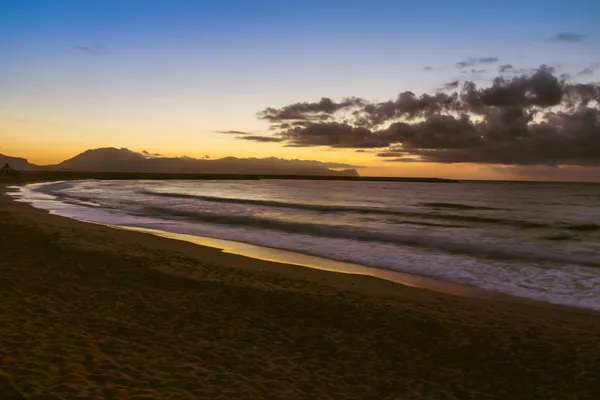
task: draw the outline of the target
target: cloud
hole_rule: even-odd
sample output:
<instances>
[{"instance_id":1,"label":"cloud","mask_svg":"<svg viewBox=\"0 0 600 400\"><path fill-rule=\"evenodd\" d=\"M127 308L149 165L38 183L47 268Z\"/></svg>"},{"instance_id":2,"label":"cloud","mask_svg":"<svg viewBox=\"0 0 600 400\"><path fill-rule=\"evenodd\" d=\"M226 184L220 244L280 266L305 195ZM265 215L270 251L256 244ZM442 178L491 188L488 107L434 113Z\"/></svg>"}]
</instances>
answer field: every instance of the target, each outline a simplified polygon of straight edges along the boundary
<instances>
[{"instance_id":1,"label":"cloud","mask_svg":"<svg viewBox=\"0 0 600 400\"><path fill-rule=\"evenodd\" d=\"M451 90L455 89L460 85L460 81L458 80L453 80L455 81L448 82L443 85L443 88L446 90Z\"/></svg>"},{"instance_id":2,"label":"cloud","mask_svg":"<svg viewBox=\"0 0 600 400\"><path fill-rule=\"evenodd\" d=\"M249 132L234 130L218 130L214 132L217 133L225 134L240 135L247 135L251 134Z\"/></svg>"},{"instance_id":3,"label":"cloud","mask_svg":"<svg viewBox=\"0 0 600 400\"><path fill-rule=\"evenodd\" d=\"M423 162L422 160L414 159L416 158L404 157L397 157L399 158L385 159L382 161L389 162L400 162L404 163L409 162Z\"/></svg>"},{"instance_id":4,"label":"cloud","mask_svg":"<svg viewBox=\"0 0 600 400\"><path fill-rule=\"evenodd\" d=\"M592 63L591 66L580 71L576 74L576 77L580 77L584 76L591 75L599 69L600 69L600 63Z\"/></svg>"},{"instance_id":5,"label":"cloud","mask_svg":"<svg viewBox=\"0 0 600 400\"><path fill-rule=\"evenodd\" d=\"M498 66L497 71L500 74L506 74L519 75L517 74L523 75L535 73L538 68L517 68L511 64L505 64ZM555 67L546 66L544 67L554 73L555 71Z\"/></svg>"},{"instance_id":6,"label":"cloud","mask_svg":"<svg viewBox=\"0 0 600 400\"><path fill-rule=\"evenodd\" d=\"M279 142L283 141L283 139L271 136L253 135L250 135L246 136L241 136L236 138L238 139L252 141L265 143L274 142Z\"/></svg>"},{"instance_id":7,"label":"cloud","mask_svg":"<svg viewBox=\"0 0 600 400\"><path fill-rule=\"evenodd\" d=\"M498 66L498 72L501 73L514 72L516 71L513 65L509 64L506 64Z\"/></svg>"},{"instance_id":8,"label":"cloud","mask_svg":"<svg viewBox=\"0 0 600 400\"><path fill-rule=\"evenodd\" d=\"M103 44L99 43L91 43L93 44L75 45L72 48L75 50L90 53L97 53L101 52L105 50L105 46Z\"/></svg>"},{"instance_id":9,"label":"cloud","mask_svg":"<svg viewBox=\"0 0 600 400\"><path fill-rule=\"evenodd\" d=\"M394 150L390 151L380 152L376 154L379 157L385 157L383 158L392 157L400 157L406 155L406 153L402 151L392 151Z\"/></svg>"},{"instance_id":10,"label":"cloud","mask_svg":"<svg viewBox=\"0 0 600 400\"><path fill-rule=\"evenodd\" d=\"M600 67L600 63L593 63L589 66L577 72L565 72L558 75L559 79L562 81L572 80L593 75Z\"/></svg>"},{"instance_id":11,"label":"cloud","mask_svg":"<svg viewBox=\"0 0 600 400\"><path fill-rule=\"evenodd\" d=\"M558 33L550 38L550 40L560 42L575 43L582 42L587 39L587 36L582 34L572 33Z\"/></svg>"},{"instance_id":12,"label":"cloud","mask_svg":"<svg viewBox=\"0 0 600 400\"><path fill-rule=\"evenodd\" d=\"M425 72L426 71L430 71L433 70L433 67L429 66L428 66L424 67Z\"/></svg>"},{"instance_id":13,"label":"cloud","mask_svg":"<svg viewBox=\"0 0 600 400\"><path fill-rule=\"evenodd\" d=\"M490 64L495 63L499 61L499 58L495 57L484 57L486 58L481 58L477 59L478 63L485 64Z\"/></svg>"},{"instance_id":14,"label":"cloud","mask_svg":"<svg viewBox=\"0 0 600 400\"><path fill-rule=\"evenodd\" d=\"M259 118L274 121L306 119L309 120L321 120L334 113L341 110L363 105L367 102L359 98L349 98L342 100L339 104L328 98L323 97L319 102L311 103L296 103L279 109L271 108L267 108L259 113Z\"/></svg>"},{"instance_id":15,"label":"cloud","mask_svg":"<svg viewBox=\"0 0 600 400\"><path fill-rule=\"evenodd\" d=\"M401 162L417 161L422 162L498 164L515 165L600 165L600 83L568 83L556 77L552 67L543 65L531 72L513 77L497 76L489 86L479 87L469 80L452 91L418 95L408 91L402 92L393 100L381 102L369 102L356 98L347 99L340 102L297 103L279 108L268 108L257 114L260 118L268 122L274 132L272 136L241 136L242 139L267 142L279 142L290 147L318 147L364 149L379 149L380 157Z\"/></svg>"},{"instance_id":16,"label":"cloud","mask_svg":"<svg viewBox=\"0 0 600 400\"><path fill-rule=\"evenodd\" d=\"M480 57L478 58L474 57L470 57L466 60L462 61L456 63L456 67L459 69L464 69L470 67L471 67L482 64L492 64L497 62L500 61L498 57Z\"/></svg>"},{"instance_id":17,"label":"cloud","mask_svg":"<svg viewBox=\"0 0 600 400\"><path fill-rule=\"evenodd\" d=\"M559 75L559 79L564 81L568 80L572 78L571 74L567 73L562 73Z\"/></svg>"},{"instance_id":18,"label":"cloud","mask_svg":"<svg viewBox=\"0 0 600 400\"><path fill-rule=\"evenodd\" d=\"M586 68L576 74L578 77L583 76L589 75L593 74L594 71L590 68Z\"/></svg>"},{"instance_id":19,"label":"cloud","mask_svg":"<svg viewBox=\"0 0 600 400\"><path fill-rule=\"evenodd\" d=\"M164 157L164 155L159 153L149 153L148 151L144 150L140 153L143 155L147 157L148 158Z\"/></svg>"}]
</instances>

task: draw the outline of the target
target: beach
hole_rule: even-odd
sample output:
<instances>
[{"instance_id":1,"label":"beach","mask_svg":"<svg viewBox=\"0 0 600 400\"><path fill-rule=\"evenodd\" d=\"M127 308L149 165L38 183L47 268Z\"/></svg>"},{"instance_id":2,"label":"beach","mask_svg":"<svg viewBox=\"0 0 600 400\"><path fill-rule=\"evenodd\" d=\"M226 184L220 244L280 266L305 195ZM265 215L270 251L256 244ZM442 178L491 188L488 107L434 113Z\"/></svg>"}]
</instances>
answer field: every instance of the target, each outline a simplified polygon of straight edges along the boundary
<instances>
[{"instance_id":1,"label":"beach","mask_svg":"<svg viewBox=\"0 0 600 400\"><path fill-rule=\"evenodd\" d=\"M407 286L372 277L338 273L253 259L190 243L68 219L19 203L2 193L0 197L0 377L1 399L394 399L596 399L600 389L600 317L598 312L512 300L461 297Z\"/></svg>"}]
</instances>

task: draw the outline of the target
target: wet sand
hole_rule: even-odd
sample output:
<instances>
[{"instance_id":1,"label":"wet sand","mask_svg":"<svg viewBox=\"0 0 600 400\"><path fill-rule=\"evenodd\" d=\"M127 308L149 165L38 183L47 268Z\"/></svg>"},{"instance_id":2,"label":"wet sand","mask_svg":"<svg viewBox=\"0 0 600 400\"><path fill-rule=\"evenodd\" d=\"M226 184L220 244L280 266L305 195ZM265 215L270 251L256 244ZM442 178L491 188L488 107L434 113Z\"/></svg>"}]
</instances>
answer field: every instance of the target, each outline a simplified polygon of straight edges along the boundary
<instances>
[{"instance_id":1,"label":"wet sand","mask_svg":"<svg viewBox=\"0 0 600 400\"><path fill-rule=\"evenodd\" d=\"M285 264L341 273L369 276L412 287L422 288L437 292L469 297L499 299L506 301L535 301L533 300L517 298L499 293L487 291L473 287L444 281L438 279L406 273L369 267L356 264L332 260L285 250L257 246L245 243L186 234L181 234L153 229L135 227L106 225L115 228L147 233L166 238L185 241L207 247L218 249L225 253L238 255L279 264Z\"/></svg>"},{"instance_id":2,"label":"wet sand","mask_svg":"<svg viewBox=\"0 0 600 400\"><path fill-rule=\"evenodd\" d=\"M186 242L71 220L48 214L0 194L0 399L14 399L18 392L24 399L500 399L596 399L600 389L600 318L599 313L491 298L468 298L415 288L368 276L344 274L253 259Z\"/></svg>"}]
</instances>

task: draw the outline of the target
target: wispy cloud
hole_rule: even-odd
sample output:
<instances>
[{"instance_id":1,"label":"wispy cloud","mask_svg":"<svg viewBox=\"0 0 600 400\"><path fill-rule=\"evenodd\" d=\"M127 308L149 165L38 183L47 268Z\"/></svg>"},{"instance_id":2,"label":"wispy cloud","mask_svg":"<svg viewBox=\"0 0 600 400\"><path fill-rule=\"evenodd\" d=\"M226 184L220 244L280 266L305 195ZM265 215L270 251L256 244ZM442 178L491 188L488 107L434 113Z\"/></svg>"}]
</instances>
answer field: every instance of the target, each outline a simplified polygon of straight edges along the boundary
<instances>
[{"instance_id":1,"label":"wispy cloud","mask_svg":"<svg viewBox=\"0 0 600 400\"><path fill-rule=\"evenodd\" d=\"M389 162L399 162L403 163L418 162L424 162L423 160L407 157L400 157L396 158L385 159L382 161Z\"/></svg>"},{"instance_id":2,"label":"wispy cloud","mask_svg":"<svg viewBox=\"0 0 600 400\"><path fill-rule=\"evenodd\" d=\"M72 48L75 50L83 52L92 53L99 53L105 50L106 47L103 44L99 43L94 43L90 44L86 44L74 45Z\"/></svg>"},{"instance_id":3,"label":"wispy cloud","mask_svg":"<svg viewBox=\"0 0 600 400\"><path fill-rule=\"evenodd\" d=\"M498 72L501 73L507 73L514 72L516 71L513 65L511 64L506 64L498 66Z\"/></svg>"},{"instance_id":4,"label":"wispy cloud","mask_svg":"<svg viewBox=\"0 0 600 400\"><path fill-rule=\"evenodd\" d=\"M407 153L403 151L397 151L394 150L390 151L386 151L377 153L376 155L379 157L387 158L392 157L401 157L406 155Z\"/></svg>"},{"instance_id":5,"label":"wispy cloud","mask_svg":"<svg viewBox=\"0 0 600 400\"><path fill-rule=\"evenodd\" d=\"M241 136L236 139L238 139L252 141L265 143L269 143L282 142L283 140L284 139L275 137L271 136L253 135L248 135L246 136Z\"/></svg>"},{"instance_id":6,"label":"wispy cloud","mask_svg":"<svg viewBox=\"0 0 600 400\"><path fill-rule=\"evenodd\" d=\"M144 150L141 152L144 156L152 158L160 157L164 157L164 155L159 153L151 153L145 150Z\"/></svg>"},{"instance_id":7,"label":"wispy cloud","mask_svg":"<svg viewBox=\"0 0 600 400\"><path fill-rule=\"evenodd\" d=\"M550 40L559 42L576 43L581 42L587 39L587 36L582 34L574 33L558 33L549 38L551 39Z\"/></svg>"},{"instance_id":8,"label":"wispy cloud","mask_svg":"<svg viewBox=\"0 0 600 400\"><path fill-rule=\"evenodd\" d=\"M251 134L249 132L234 130L218 130L214 132L217 133L225 134L240 135L247 135Z\"/></svg>"},{"instance_id":9,"label":"wispy cloud","mask_svg":"<svg viewBox=\"0 0 600 400\"><path fill-rule=\"evenodd\" d=\"M511 64L505 64L498 66L497 71L500 74L511 74L515 75L517 74L524 75L531 74L536 72L537 68L518 68ZM546 65L545 68L552 73L556 73L556 68L551 66Z\"/></svg>"},{"instance_id":10,"label":"wispy cloud","mask_svg":"<svg viewBox=\"0 0 600 400\"><path fill-rule=\"evenodd\" d=\"M460 69L464 69L470 67L483 64L492 64L500 61L501 60L497 57L470 57L466 60L462 61L456 63L456 68Z\"/></svg>"},{"instance_id":11,"label":"wispy cloud","mask_svg":"<svg viewBox=\"0 0 600 400\"><path fill-rule=\"evenodd\" d=\"M590 68L585 68L577 73L577 77L589 75L593 74L594 71Z\"/></svg>"},{"instance_id":12,"label":"wispy cloud","mask_svg":"<svg viewBox=\"0 0 600 400\"><path fill-rule=\"evenodd\" d=\"M453 90L457 88L459 86L460 82L459 80L453 80L455 81L448 82L442 85L445 90Z\"/></svg>"},{"instance_id":13,"label":"wispy cloud","mask_svg":"<svg viewBox=\"0 0 600 400\"><path fill-rule=\"evenodd\" d=\"M600 63L594 63L590 66L591 67L585 68L577 73L576 76L579 77L591 75L595 72L600 69Z\"/></svg>"}]
</instances>

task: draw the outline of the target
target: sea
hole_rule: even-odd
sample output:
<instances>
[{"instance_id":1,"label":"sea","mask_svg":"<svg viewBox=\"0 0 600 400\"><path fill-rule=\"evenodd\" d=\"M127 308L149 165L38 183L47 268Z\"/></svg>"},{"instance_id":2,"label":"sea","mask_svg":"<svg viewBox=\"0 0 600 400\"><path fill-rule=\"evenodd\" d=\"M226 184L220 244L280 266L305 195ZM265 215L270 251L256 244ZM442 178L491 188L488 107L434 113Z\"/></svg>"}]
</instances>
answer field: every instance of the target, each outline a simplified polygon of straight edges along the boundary
<instances>
[{"instance_id":1,"label":"sea","mask_svg":"<svg viewBox=\"0 0 600 400\"><path fill-rule=\"evenodd\" d=\"M60 215L85 221L235 241L381 269L423 276L494 292L557 304L600 310L600 184L462 181L450 183L278 180L154 181L81 180L24 185L16 195L19 199Z\"/></svg>"}]
</instances>

